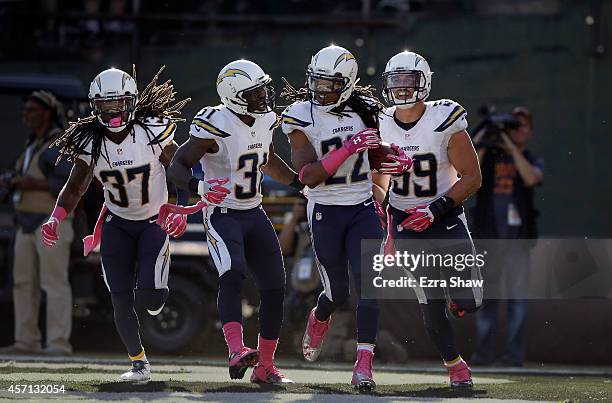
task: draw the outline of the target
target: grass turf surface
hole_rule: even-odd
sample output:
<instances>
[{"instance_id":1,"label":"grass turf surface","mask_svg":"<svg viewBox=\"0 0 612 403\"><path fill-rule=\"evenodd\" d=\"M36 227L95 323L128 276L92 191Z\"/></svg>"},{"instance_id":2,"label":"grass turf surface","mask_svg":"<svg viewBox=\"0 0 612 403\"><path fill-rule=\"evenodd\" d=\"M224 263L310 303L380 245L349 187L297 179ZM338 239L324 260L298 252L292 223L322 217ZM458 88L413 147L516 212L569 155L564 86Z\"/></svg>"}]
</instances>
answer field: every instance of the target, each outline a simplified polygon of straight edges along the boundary
<instances>
[{"instance_id":1,"label":"grass turf surface","mask_svg":"<svg viewBox=\"0 0 612 403\"><path fill-rule=\"evenodd\" d=\"M93 370L88 367L77 367L55 368L51 369L44 367L15 367L8 365L10 366L0 366L0 374L30 373L47 373L51 372L56 373L70 374L91 372ZM188 373L191 371L181 370L170 370L156 369L155 374L177 374ZM96 368L94 372L101 374L117 374L119 370L113 369ZM128 367L126 364L126 371Z\"/></svg>"},{"instance_id":2,"label":"grass turf surface","mask_svg":"<svg viewBox=\"0 0 612 403\"><path fill-rule=\"evenodd\" d=\"M587 377L561 377L545 376L537 377L505 376L504 379L510 379L512 383L477 385L472 389L462 390L453 390L438 384L379 385L372 396L386 396L432 398L486 398L509 399L562 401L612 401L612 380L607 378ZM68 381L64 382L66 391L131 393L144 392L176 392L209 393L223 392L236 393L255 393L259 392L321 394L354 394L358 393L348 384L297 384L285 386L259 385L247 383L215 382L185 382L168 380L170 381L153 381L143 385L135 385L112 382L78 382ZM0 390L5 392L11 384L32 384L32 381L16 382L0 380ZM47 382L40 380L36 384L61 384L57 381Z\"/></svg>"}]
</instances>

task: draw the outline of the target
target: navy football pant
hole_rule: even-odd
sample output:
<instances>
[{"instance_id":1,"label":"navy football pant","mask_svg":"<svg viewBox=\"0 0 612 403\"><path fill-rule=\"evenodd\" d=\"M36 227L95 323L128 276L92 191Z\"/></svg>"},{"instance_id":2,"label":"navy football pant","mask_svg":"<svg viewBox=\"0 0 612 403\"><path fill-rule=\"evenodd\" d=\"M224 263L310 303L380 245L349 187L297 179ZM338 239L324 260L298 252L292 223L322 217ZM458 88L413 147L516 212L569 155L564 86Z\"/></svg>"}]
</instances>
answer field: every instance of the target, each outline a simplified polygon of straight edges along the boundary
<instances>
[{"instance_id":1,"label":"navy football pant","mask_svg":"<svg viewBox=\"0 0 612 403\"><path fill-rule=\"evenodd\" d=\"M285 283L285 272L279 242L271 222L261 206L247 210L238 210L213 206L209 206L204 213L204 223L207 234L207 240L209 251L219 275L219 287L217 303L220 321L224 324L231 322L242 322L241 299L242 283L247 273L247 267L260 293L259 321L261 337L270 340L278 339L282 324Z\"/></svg>"},{"instance_id":2,"label":"navy football pant","mask_svg":"<svg viewBox=\"0 0 612 403\"><path fill-rule=\"evenodd\" d=\"M362 250L362 240L378 240L382 242L383 232L374 208L374 201L370 199L362 203L348 206L318 204L312 201L308 201L308 220L311 228L313 247L324 290L319 297L316 310L316 318L322 321L327 320L335 309L342 305L347 299L349 295L349 274L347 264L349 264L353 275L358 297L357 310L357 340L361 343L375 343L378 330L379 312L378 301L371 299L361 299L361 287L362 275L361 266L362 258L369 262L373 261L373 255L380 253L380 242L376 242L376 249Z\"/></svg>"},{"instance_id":3,"label":"navy football pant","mask_svg":"<svg viewBox=\"0 0 612 403\"><path fill-rule=\"evenodd\" d=\"M139 332L139 324L135 309L135 298L134 289L136 288L136 302L149 310L157 310L164 304L168 294L168 276L170 264L169 242L167 234L155 223L156 217L138 221L125 219L115 215L108 211L105 216L102 228L100 250L104 280L110 292L114 310L115 323L119 334L130 355L134 356L140 353L142 348Z\"/></svg>"},{"instance_id":4,"label":"navy football pant","mask_svg":"<svg viewBox=\"0 0 612 403\"><path fill-rule=\"evenodd\" d=\"M455 347L453 331L446 313L446 298L450 299L467 312L475 312L480 306L482 302L482 288L474 288L470 287L441 289L436 287L434 288L416 288L426 330L437 348L443 360L448 361L454 360L459 355ZM391 228L394 241L411 239L428 240L446 240L451 239L464 240L464 242L452 243L452 247L448 250L440 251L434 241L432 245L436 253L467 254L474 253L474 248L462 206L458 206L441 219L437 220L428 228L420 233L410 230L397 231L397 226L409 215L402 211L389 206L392 218ZM451 274L466 279L481 279L479 268L473 267L458 271L449 272L447 268L431 271L431 269L415 270L412 274L417 280L421 277L426 277L430 279L441 279L447 277ZM402 252L409 248L409 244L395 242L396 250ZM423 245L419 243L417 247L420 249L411 252L419 253Z\"/></svg>"}]
</instances>

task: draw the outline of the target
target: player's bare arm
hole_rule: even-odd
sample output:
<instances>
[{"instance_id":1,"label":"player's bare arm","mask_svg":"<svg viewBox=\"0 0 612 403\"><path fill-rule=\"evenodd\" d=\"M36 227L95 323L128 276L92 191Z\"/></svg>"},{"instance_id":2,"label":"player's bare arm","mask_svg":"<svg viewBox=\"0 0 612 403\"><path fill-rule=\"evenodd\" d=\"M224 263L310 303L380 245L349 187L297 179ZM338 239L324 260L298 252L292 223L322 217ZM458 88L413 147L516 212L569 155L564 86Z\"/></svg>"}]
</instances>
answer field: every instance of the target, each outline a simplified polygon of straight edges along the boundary
<instances>
[{"instance_id":1,"label":"player's bare arm","mask_svg":"<svg viewBox=\"0 0 612 403\"><path fill-rule=\"evenodd\" d=\"M220 149L215 141L210 139L202 139L190 136L188 140L179 147L176 151L167 170L167 174L169 179L182 189L189 190L190 183L193 178L191 169L202 157L205 153L215 153Z\"/></svg>"},{"instance_id":2,"label":"player's bare arm","mask_svg":"<svg viewBox=\"0 0 612 403\"><path fill-rule=\"evenodd\" d=\"M372 172L372 182L373 182L372 186L373 196L377 202L382 203L384 200L388 191L390 182L390 175L380 173L376 172Z\"/></svg>"},{"instance_id":3,"label":"player's bare arm","mask_svg":"<svg viewBox=\"0 0 612 403\"><path fill-rule=\"evenodd\" d=\"M42 225L41 231L43 243L49 247L53 247L59 239L58 230L61 221L65 219L76 207L83 194L86 192L93 177L93 170L82 160L76 159L72 169L68 180L60 192L54 209L48 221Z\"/></svg>"},{"instance_id":4,"label":"player's bare arm","mask_svg":"<svg viewBox=\"0 0 612 403\"><path fill-rule=\"evenodd\" d=\"M191 136L187 142L183 143L176 151L170 165L167 170L167 176L178 188L189 191L194 194L197 194L214 204L220 204L230 192L229 188L224 186L229 182L229 178L225 178L205 180L200 180L192 176L191 168L207 153L215 153L219 151L219 147L213 139L202 139Z\"/></svg>"},{"instance_id":5,"label":"player's bare arm","mask_svg":"<svg viewBox=\"0 0 612 403\"><path fill-rule=\"evenodd\" d=\"M68 213L72 212L76 207L81 198L87 190L93 178L93 170L88 166L86 162L80 159L77 159L74 164L67 182L66 183L60 192L58 198L56 205L62 207Z\"/></svg>"},{"instance_id":6,"label":"player's bare arm","mask_svg":"<svg viewBox=\"0 0 612 403\"><path fill-rule=\"evenodd\" d=\"M165 146L159 158L160 162L167 168L170 164L178 148L177 142L173 141L172 142Z\"/></svg>"},{"instance_id":7,"label":"player's bare arm","mask_svg":"<svg viewBox=\"0 0 612 403\"><path fill-rule=\"evenodd\" d=\"M449 197L457 204L461 203L480 188L482 180L480 168L477 155L467 131L463 130L452 135L449 142L447 151L449 160L455 169L460 175L460 179L453 185L446 195Z\"/></svg>"},{"instance_id":8,"label":"player's bare arm","mask_svg":"<svg viewBox=\"0 0 612 403\"><path fill-rule=\"evenodd\" d=\"M300 183L296 172L291 169L284 160L279 157L274 151L273 143L271 143L269 149L269 155L268 162L262 168L263 173L270 176L279 182L284 184L293 186Z\"/></svg>"},{"instance_id":9,"label":"player's bare arm","mask_svg":"<svg viewBox=\"0 0 612 403\"><path fill-rule=\"evenodd\" d=\"M310 188L314 188L328 178L331 174L327 173L318 159L314 148L304 133L299 130L294 130L289 136L291 148L291 157L293 166L299 173L300 177L300 181Z\"/></svg>"}]
</instances>

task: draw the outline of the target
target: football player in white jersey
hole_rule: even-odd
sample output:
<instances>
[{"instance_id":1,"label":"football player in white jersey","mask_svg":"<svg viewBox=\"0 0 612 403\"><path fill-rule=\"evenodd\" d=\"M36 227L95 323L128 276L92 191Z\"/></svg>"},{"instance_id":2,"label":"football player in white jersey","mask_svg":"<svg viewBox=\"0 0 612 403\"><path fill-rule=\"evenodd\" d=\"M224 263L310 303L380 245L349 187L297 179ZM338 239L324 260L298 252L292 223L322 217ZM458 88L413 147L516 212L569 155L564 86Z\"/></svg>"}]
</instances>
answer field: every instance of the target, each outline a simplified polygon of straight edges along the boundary
<instances>
[{"instance_id":1,"label":"football player in white jersey","mask_svg":"<svg viewBox=\"0 0 612 403\"><path fill-rule=\"evenodd\" d=\"M203 214L209 250L219 274L218 311L229 352L229 373L231 379L242 379L249 366L254 366L250 382L263 383L287 383L292 382L279 371L273 361L282 323L285 282L285 272L279 242L273 227L261 205L262 197L260 186L265 173L282 183L300 190L304 187L299 181L297 175L275 154L272 141L274 129L279 125L279 118L273 111L275 99L271 78L255 63L245 60L236 60L223 67L215 83L222 104L201 109L192 121L189 140L180 146L170 166L169 177L180 187L196 192L206 186L205 182L192 177L191 167L200 162L205 178L230 177L231 191L219 206L209 206ZM241 297L242 284L247 273L247 266L260 293L258 350L245 347L243 339Z\"/></svg>"},{"instance_id":2,"label":"football player in white jersey","mask_svg":"<svg viewBox=\"0 0 612 403\"><path fill-rule=\"evenodd\" d=\"M157 86L158 74L140 95L135 80L128 74L113 67L97 75L90 85L89 98L93 111L91 116L73 123L54 145L62 145L61 156L66 157L74 163L69 179L60 193L51 217L42 227L43 241L50 247L58 241L58 225L73 210L95 176L103 184L105 201L93 235L84 240L86 254L100 242L102 273L111 296L117 330L132 362L131 370L121 375L120 381L143 382L150 380L150 366L140 339L135 303L147 309L152 316L160 313L168 295L168 276L170 263L168 234L179 237L186 229L186 216L170 214L162 230L156 223L156 216L168 197L165 170L178 146L173 140L180 111L188 99L174 104L174 87L168 82ZM186 192L179 194L180 203L184 205L190 195Z\"/></svg>"},{"instance_id":3,"label":"football player in white jersey","mask_svg":"<svg viewBox=\"0 0 612 403\"><path fill-rule=\"evenodd\" d=\"M321 50L313 56L307 71L307 88L296 90L288 84L283 94L289 101L296 101L282 112L282 130L288 135L291 146L293 166L299 171L299 179L309 187L307 213L312 235L313 246L324 289L309 316L303 342L303 354L306 360L315 361L318 357L334 310L345 302L349 294L349 261L359 298L357 309L357 356L351 384L362 390L371 390L375 388L372 372L373 353L378 329L379 308L376 300L361 299L361 261L372 257L378 250L361 251L361 241L365 239L382 240L383 235L372 200L372 182L367 150L380 146L377 116L383 106L372 94L369 88L356 86L358 66L354 56L347 49L332 45Z\"/></svg>"},{"instance_id":4,"label":"football player in white jersey","mask_svg":"<svg viewBox=\"0 0 612 403\"><path fill-rule=\"evenodd\" d=\"M389 196L389 217L388 232L393 241L407 239L464 239L452 253L473 254L473 246L463 209L462 202L480 187L481 177L477 156L467 131L466 111L462 106L452 100L426 101L430 93L432 72L426 60L416 53L403 51L390 59L383 74L383 96L389 107L380 115L380 133L383 141L397 144L414 161L413 169L401 175L375 175L375 193L378 201L383 201L391 177L392 185ZM471 370L456 350L451 326L445 312L447 303L449 312L457 318L477 310L482 302L482 287L452 288L447 289L433 288L416 288L426 328L448 369L452 387L472 387ZM476 266L451 273L465 279L481 279L479 270ZM416 270L412 275L432 277L432 273ZM449 276L448 272L440 270L436 276ZM405 250L406 244L395 244L398 249Z\"/></svg>"}]
</instances>

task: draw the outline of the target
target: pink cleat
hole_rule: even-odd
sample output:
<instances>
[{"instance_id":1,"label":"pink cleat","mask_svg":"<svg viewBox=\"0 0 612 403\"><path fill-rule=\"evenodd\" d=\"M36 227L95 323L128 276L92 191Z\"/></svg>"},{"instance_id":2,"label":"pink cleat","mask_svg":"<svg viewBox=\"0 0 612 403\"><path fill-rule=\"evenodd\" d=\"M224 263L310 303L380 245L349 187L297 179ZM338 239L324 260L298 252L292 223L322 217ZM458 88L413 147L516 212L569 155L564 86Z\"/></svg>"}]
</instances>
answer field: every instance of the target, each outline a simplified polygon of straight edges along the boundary
<instances>
[{"instance_id":1,"label":"pink cleat","mask_svg":"<svg viewBox=\"0 0 612 403\"><path fill-rule=\"evenodd\" d=\"M323 341L328 330L331 318L324 322L317 320L315 316L315 308L313 308L308 318L307 327L303 339L302 347L303 351L303 355L306 360L310 362L316 361L321 351Z\"/></svg>"},{"instance_id":2,"label":"pink cleat","mask_svg":"<svg viewBox=\"0 0 612 403\"><path fill-rule=\"evenodd\" d=\"M450 299L447 299L447 310L451 316L455 319L460 319L464 317L466 313L465 310L461 309L460 308L458 304Z\"/></svg>"},{"instance_id":3,"label":"pink cleat","mask_svg":"<svg viewBox=\"0 0 612 403\"><path fill-rule=\"evenodd\" d=\"M372 363L374 355L373 353L367 350L357 350L357 360L354 366L351 384L357 388L361 392L369 392L374 391L376 384L373 379L372 370Z\"/></svg>"},{"instance_id":4,"label":"pink cleat","mask_svg":"<svg viewBox=\"0 0 612 403\"><path fill-rule=\"evenodd\" d=\"M258 351L244 346L240 352L235 352L230 354L229 361L229 373L231 379L242 379L248 367L252 367L258 364Z\"/></svg>"},{"instance_id":5,"label":"pink cleat","mask_svg":"<svg viewBox=\"0 0 612 403\"><path fill-rule=\"evenodd\" d=\"M280 384L294 383L294 381L288 378L278 370L276 366L273 364L269 366L265 366L261 364L257 364L253 370L250 380L253 383Z\"/></svg>"},{"instance_id":6,"label":"pink cleat","mask_svg":"<svg viewBox=\"0 0 612 403\"><path fill-rule=\"evenodd\" d=\"M460 361L455 364L450 365L446 364L445 365L449 373L450 379L450 384L451 388L469 388L473 387L473 382L471 376L471 370L467 363L460 358Z\"/></svg>"}]
</instances>

